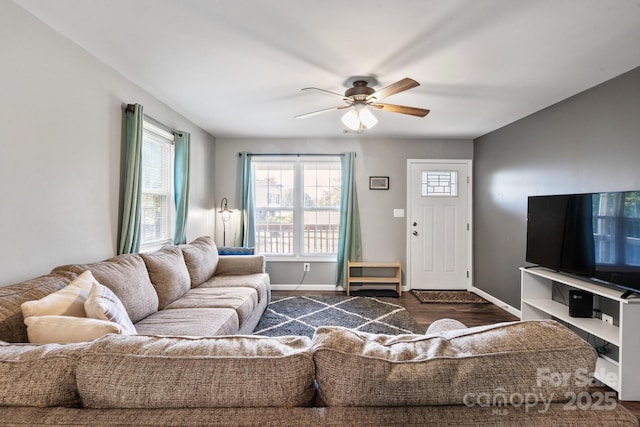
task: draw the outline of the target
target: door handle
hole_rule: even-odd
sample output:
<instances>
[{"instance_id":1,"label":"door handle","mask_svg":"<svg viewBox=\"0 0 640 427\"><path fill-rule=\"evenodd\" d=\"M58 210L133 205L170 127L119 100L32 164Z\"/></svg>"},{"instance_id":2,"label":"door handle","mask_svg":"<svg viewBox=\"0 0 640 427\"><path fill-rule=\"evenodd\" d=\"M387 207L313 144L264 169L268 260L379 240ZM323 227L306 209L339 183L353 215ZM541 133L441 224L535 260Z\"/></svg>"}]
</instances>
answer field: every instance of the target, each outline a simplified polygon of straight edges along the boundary
<instances>
[{"instance_id":1,"label":"door handle","mask_svg":"<svg viewBox=\"0 0 640 427\"><path fill-rule=\"evenodd\" d=\"M411 233L415 236L418 236L418 232L417 231L413 231L413 233Z\"/></svg>"}]
</instances>

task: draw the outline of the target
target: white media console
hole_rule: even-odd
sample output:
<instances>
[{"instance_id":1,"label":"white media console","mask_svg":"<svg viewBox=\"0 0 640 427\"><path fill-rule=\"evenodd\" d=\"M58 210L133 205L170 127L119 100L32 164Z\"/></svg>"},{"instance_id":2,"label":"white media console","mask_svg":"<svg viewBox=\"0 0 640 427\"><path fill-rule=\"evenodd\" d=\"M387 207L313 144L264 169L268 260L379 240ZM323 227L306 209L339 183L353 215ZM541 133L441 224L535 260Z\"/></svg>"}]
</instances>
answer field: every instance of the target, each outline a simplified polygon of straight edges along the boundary
<instances>
[{"instance_id":1,"label":"white media console","mask_svg":"<svg viewBox=\"0 0 640 427\"><path fill-rule=\"evenodd\" d=\"M614 360L605 354L600 354L597 360L595 378L617 391L619 400L640 400L640 298L621 298L623 291L607 287L539 267L526 268L521 269L521 306L522 320L529 320L554 318L585 332L618 348L618 360ZM568 305L553 300L552 293L554 281L572 288L588 291L595 296L613 301L618 307L618 325L607 324L598 318L579 318L569 316Z\"/></svg>"}]
</instances>

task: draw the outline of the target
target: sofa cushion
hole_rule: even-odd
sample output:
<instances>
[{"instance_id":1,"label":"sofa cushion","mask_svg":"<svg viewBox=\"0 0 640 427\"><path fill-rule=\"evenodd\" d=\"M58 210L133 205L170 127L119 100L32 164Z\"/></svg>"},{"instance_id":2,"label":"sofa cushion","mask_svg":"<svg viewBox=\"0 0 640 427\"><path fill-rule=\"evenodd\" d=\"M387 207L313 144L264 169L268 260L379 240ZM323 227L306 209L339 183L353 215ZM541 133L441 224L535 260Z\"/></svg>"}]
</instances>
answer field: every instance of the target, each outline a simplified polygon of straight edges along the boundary
<instances>
[{"instance_id":1,"label":"sofa cushion","mask_svg":"<svg viewBox=\"0 0 640 427\"><path fill-rule=\"evenodd\" d=\"M487 395L491 400L497 392L502 396L525 396L529 393L553 401L566 399L569 393L575 395L587 389L590 375L595 368L596 354L592 347L570 330L554 321L529 321L499 324L444 332L437 335L376 335L334 327L319 327L314 338L314 357L319 395L328 406L374 406L463 405L470 396ZM549 379L561 374L567 379L560 384Z\"/></svg>"},{"instance_id":2,"label":"sofa cushion","mask_svg":"<svg viewBox=\"0 0 640 427\"><path fill-rule=\"evenodd\" d=\"M87 317L116 323L120 326L126 334L135 334L136 330L123 305L116 295L108 288L98 283L94 283L92 290L84 304Z\"/></svg>"},{"instance_id":3,"label":"sofa cushion","mask_svg":"<svg viewBox=\"0 0 640 427\"><path fill-rule=\"evenodd\" d=\"M130 336L123 340L121 336L111 335L94 342L90 349L80 359L77 371L77 384L84 406L91 408L170 408L306 406L311 404L314 394L314 369L309 338L303 337L282 337L278 338L243 336L208 338Z\"/></svg>"},{"instance_id":4,"label":"sofa cushion","mask_svg":"<svg viewBox=\"0 0 640 427\"><path fill-rule=\"evenodd\" d=\"M177 247L166 247L159 251L140 254L146 265L150 279L158 295L159 303L159 309L163 309L168 304L179 298L191 288L190 276L186 266L182 250Z\"/></svg>"},{"instance_id":5,"label":"sofa cushion","mask_svg":"<svg viewBox=\"0 0 640 427\"><path fill-rule=\"evenodd\" d=\"M188 292L181 298L168 305L165 309L188 308L230 308L236 311L239 319L239 323L243 324L256 308L258 304L258 295L256 290L252 288L237 287L221 288L203 288L199 287Z\"/></svg>"},{"instance_id":6,"label":"sofa cushion","mask_svg":"<svg viewBox=\"0 0 640 427\"><path fill-rule=\"evenodd\" d=\"M220 257L218 263L215 274L218 275L245 275L261 273L265 273L266 269L266 258L262 255L251 255L247 256L226 256Z\"/></svg>"},{"instance_id":7,"label":"sofa cushion","mask_svg":"<svg viewBox=\"0 0 640 427\"><path fill-rule=\"evenodd\" d=\"M67 316L86 317L84 304L90 293L95 279L90 271L85 271L63 288L37 300L27 301L21 304L22 313L25 318L32 316L41 316L50 315Z\"/></svg>"},{"instance_id":8,"label":"sofa cushion","mask_svg":"<svg viewBox=\"0 0 640 427\"><path fill-rule=\"evenodd\" d=\"M21 304L27 301L36 300L65 287L78 275L68 271L66 272L57 272L42 276L37 277L23 282L4 287L0 287L0 339L9 342L27 342L28 340L23 314L21 308Z\"/></svg>"},{"instance_id":9,"label":"sofa cushion","mask_svg":"<svg viewBox=\"0 0 640 427\"><path fill-rule=\"evenodd\" d=\"M182 309L161 310L135 324L138 334L164 335L171 336L204 336L229 335L238 333L239 322L238 316L235 310L227 308L188 308Z\"/></svg>"},{"instance_id":10,"label":"sofa cushion","mask_svg":"<svg viewBox=\"0 0 640 427\"><path fill-rule=\"evenodd\" d=\"M0 406L48 407L53 406L80 406L80 401L77 391L75 373L78 356L83 350L87 348L87 344L70 344L66 345L52 344L42 345L14 344L12 345L0 345Z\"/></svg>"},{"instance_id":11,"label":"sofa cushion","mask_svg":"<svg viewBox=\"0 0 640 427\"><path fill-rule=\"evenodd\" d=\"M258 301L261 302L264 300L270 301L271 297L270 276L265 273L254 273L256 274L238 275L215 275L200 285L199 288L230 288L234 287L251 288L255 289L258 295Z\"/></svg>"},{"instance_id":12,"label":"sofa cushion","mask_svg":"<svg viewBox=\"0 0 640 427\"><path fill-rule=\"evenodd\" d=\"M44 316L31 316L25 319L28 337L30 343L46 344L49 343L70 343L90 341L110 333L121 334L127 333L121 326L113 322L91 318L50 315Z\"/></svg>"},{"instance_id":13,"label":"sofa cushion","mask_svg":"<svg viewBox=\"0 0 640 427\"><path fill-rule=\"evenodd\" d=\"M135 323L158 310L158 296L151 282L143 259L137 254L122 255L100 262L89 264L79 264L58 268L66 268L74 272L80 273L86 270L90 270L98 282L112 290L117 297L121 300L131 320Z\"/></svg>"},{"instance_id":14,"label":"sofa cushion","mask_svg":"<svg viewBox=\"0 0 640 427\"><path fill-rule=\"evenodd\" d=\"M207 236L203 236L196 239L187 245L180 245L191 280L191 287L196 287L213 276L217 268L219 256L216 245L211 237Z\"/></svg>"}]
</instances>

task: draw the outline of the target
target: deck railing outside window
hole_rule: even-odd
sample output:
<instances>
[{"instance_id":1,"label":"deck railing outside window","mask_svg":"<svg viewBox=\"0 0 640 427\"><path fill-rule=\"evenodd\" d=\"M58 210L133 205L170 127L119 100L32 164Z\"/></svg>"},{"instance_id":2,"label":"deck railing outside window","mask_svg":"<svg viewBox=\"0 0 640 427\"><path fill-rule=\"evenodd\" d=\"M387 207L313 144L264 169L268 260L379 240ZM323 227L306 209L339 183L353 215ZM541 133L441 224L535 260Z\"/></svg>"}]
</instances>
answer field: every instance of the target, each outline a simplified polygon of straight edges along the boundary
<instances>
[{"instance_id":1,"label":"deck railing outside window","mask_svg":"<svg viewBox=\"0 0 640 427\"><path fill-rule=\"evenodd\" d=\"M271 254L293 254L295 251L294 245L293 228L293 224L256 224L256 249L258 253ZM303 240L304 252L308 254L336 254L338 246L338 224L312 224L304 226L304 235Z\"/></svg>"}]
</instances>

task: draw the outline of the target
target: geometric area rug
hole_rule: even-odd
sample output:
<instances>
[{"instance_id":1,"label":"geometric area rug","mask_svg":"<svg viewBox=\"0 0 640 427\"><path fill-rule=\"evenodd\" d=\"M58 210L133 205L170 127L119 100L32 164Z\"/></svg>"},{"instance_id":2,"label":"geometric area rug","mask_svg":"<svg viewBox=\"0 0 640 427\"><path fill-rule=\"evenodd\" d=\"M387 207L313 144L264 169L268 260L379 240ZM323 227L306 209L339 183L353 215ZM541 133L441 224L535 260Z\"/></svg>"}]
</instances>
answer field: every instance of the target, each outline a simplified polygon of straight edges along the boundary
<instances>
[{"instance_id":1,"label":"geometric area rug","mask_svg":"<svg viewBox=\"0 0 640 427\"><path fill-rule=\"evenodd\" d=\"M312 338L317 327L324 326L339 326L364 332L394 335L412 333L424 333L419 324L401 305L397 304L397 298L390 298L332 295L305 296L273 297L252 335L278 336L293 335L303 335Z\"/></svg>"}]
</instances>

